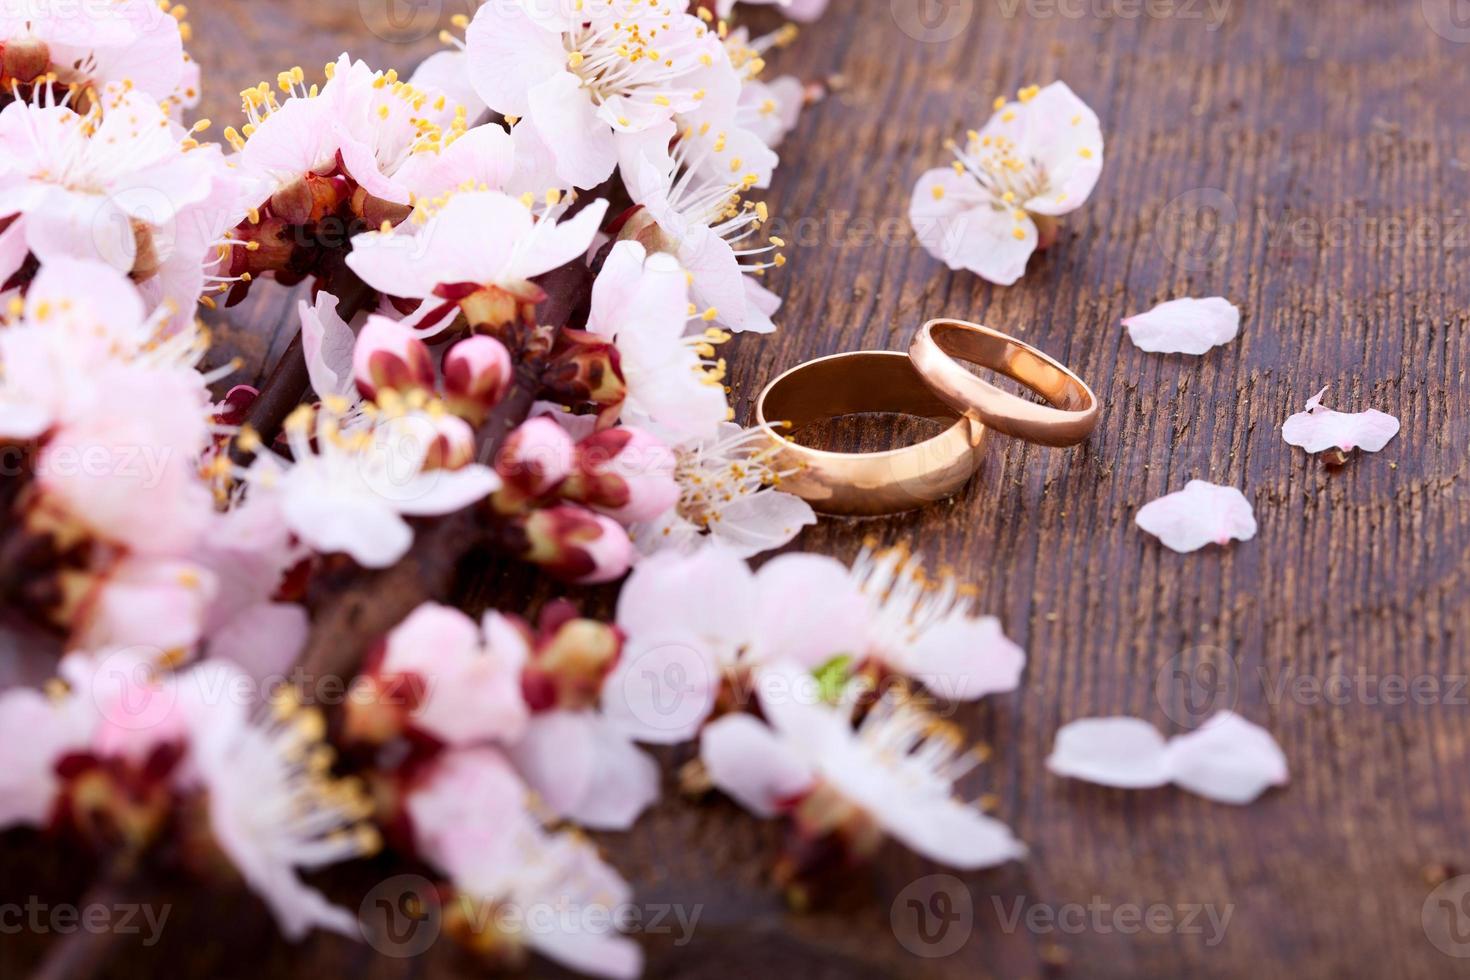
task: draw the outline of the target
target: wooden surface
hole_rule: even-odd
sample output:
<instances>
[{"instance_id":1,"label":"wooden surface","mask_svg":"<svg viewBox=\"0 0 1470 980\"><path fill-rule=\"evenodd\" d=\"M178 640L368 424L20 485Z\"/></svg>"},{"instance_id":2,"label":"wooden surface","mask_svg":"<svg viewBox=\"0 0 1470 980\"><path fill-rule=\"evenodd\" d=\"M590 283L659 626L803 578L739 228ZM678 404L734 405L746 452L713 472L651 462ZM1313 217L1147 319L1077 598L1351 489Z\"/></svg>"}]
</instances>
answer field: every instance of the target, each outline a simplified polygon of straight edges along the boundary
<instances>
[{"instance_id":1,"label":"wooden surface","mask_svg":"<svg viewBox=\"0 0 1470 980\"><path fill-rule=\"evenodd\" d=\"M996 440L978 481L954 503L890 521L822 524L799 546L851 559L865 535L907 544L966 579L1031 657L1022 690L958 715L995 753L966 790L995 795L995 810L1034 850L1028 862L961 878L973 901L973 935L953 956L916 958L904 888L938 870L896 849L854 882L847 908L804 916L788 914L763 877L780 835L721 802L691 807L673 792L631 835L602 839L645 903L704 904L688 946L649 936L649 976L1218 977L1455 977L1467 969L1428 942L1420 914L1436 879L1470 870L1470 708L1457 678L1470 672L1470 388L1466 387L1470 172L1470 45L1445 38L1449 0L1234 1L1223 10L1182 0L1172 8L1121 1L950 4L966 28L950 40L911 38L914 1L836 0L828 18L775 58L775 68L833 84L786 144L770 202L795 247L772 286L787 298L776 338L741 338L729 349L739 413L773 374L812 356L859 348L902 349L923 319L940 314L982 320L1047 349L1086 376L1106 405L1102 428L1085 448L1054 452ZM911 242L904 216L916 176L943 161L942 140L984 122L994 95L1062 77L1100 114L1108 162L1096 194L1016 287L998 288L944 269ZM1220 807L1176 791L1120 793L1054 779L1043 768L1057 727L1079 717L1130 713L1176 733L1189 720L1173 677L1225 656L1240 682L1202 707L1236 707L1277 736L1291 764L1292 784L1245 809ZM470 976L475 968L441 944L422 959L397 960L328 936L288 947L249 897L182 891L159 946L121 945L112 975ZM384 41L381 0L305 3L217 0L192 11L210 115L223 126L236 90L295 62L315 67L345 47L382 65L411 65L434 44ZM1258 540L1184 557L1166 551L1131 524L1137 507L1196 478L1242 487L1258 511ZM1241 339L1200 359L1143 354L1129 345L1117 321L1169 297L1227 295L1245 311ZM1328 382L1336 408L1396 413L1405 431L1386 451L1333 472L1281 441L1279 424ZM1223 941L1181 930L1004 928L1015 899L1057 910L1069 903L1231 907ZM4 890L75 902L89 875L85 860L44 857L28 835L8 835ZM285 298L260 289L230 335L259 364L280 347ZM545 592L520 578L489 574L468 586L473 601L526 611ZM391 869L355 868L327 880L350 903ZM0 974L34 965L44 942L5 937ZM1390 677L1437 679L1440 694L1394 705ZM1343 674L1361 681L1316 698L1311 687ZM687 752L664 754L669 773Z\"/></svg>"}]
</instances>

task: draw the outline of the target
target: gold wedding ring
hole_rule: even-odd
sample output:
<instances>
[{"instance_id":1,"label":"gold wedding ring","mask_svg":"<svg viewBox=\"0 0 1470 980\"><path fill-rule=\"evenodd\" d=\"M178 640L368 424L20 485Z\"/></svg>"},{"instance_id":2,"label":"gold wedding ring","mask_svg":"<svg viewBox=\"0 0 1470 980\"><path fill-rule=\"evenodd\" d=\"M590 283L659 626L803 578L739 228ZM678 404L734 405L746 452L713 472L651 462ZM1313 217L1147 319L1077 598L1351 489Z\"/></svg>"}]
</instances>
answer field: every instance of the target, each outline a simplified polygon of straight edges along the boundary
<instances>
[{"instance_id":1,"label":"gold wedding ring","mask_svg":"<svg viewBox=\"0 0 1470 980\"><path fill-rule=\"evenodd\" d=\"M1073 446L1087 439L1096 428L1101 410L1093 392L1078 376L1056 360L1033 347L991 328L965 321L940 319L924 324L914 339L909 352L916 369L939 397L956 410L972 415L994 430L1033 443L1051 447ZM1020 383L1051 403L1043 406L1002 390L966 369L959 360L985 367Z\"/></svg>"},{"instance_id":2,"label":"gold wedding ring","mask_svg":"<svg viewBox=\"0 0 1470 980\"><path fill-rule=\"evenodd\" d=\"M761 395L756 405L757 423L779 446L775 467L785 473L780 489L800 496L822 513L846 516L873 516L907 511L948 497L961 490L977 469L986 433L983 425L951 409L921 378L907 354L886 351L861 351L830 356L802 364L775 379ZM845 453L812 449L795 443L786 434L816 422L858 413L893 413L929 418L950 424L941 435L917 444L883 452Z\"/></svg>"},{"instance_id":3,"label":"gold wedding ring","mask_svg":"<svg viewBox=\"0 0 1470 980\"><path fill-rule=\"evenodd\" d=\"M946 498L963 489L978 468L989 429L1046 446L1068 446L1084 441L1098 425L1099 405L1093 392L1077 375L1043 352L988 327L957 320L934 320L920 330L908 352L864 351L833 355L802 364L770 382L756 403L756 422L776 446L775 466L784 474L780 488L804 498L820 513L843 516L875 516L911 510ZM797 443L790 434L816 422L862 413L904 414L937 420L950 424L943 434L913 445L879 452L847 453L815 449ZM956 358L991 369L1026 386L1051 403L1045 406L1006 392L970 372Z\"/></svg>"}]
</instances>

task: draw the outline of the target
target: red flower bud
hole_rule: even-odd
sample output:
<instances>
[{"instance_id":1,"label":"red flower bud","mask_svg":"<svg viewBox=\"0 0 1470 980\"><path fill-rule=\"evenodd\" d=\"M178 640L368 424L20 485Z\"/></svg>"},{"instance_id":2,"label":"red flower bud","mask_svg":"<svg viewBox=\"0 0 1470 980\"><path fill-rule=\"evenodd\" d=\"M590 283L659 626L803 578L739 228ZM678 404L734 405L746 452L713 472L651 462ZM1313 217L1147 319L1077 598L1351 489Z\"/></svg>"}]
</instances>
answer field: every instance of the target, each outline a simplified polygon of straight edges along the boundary
<instances>
[{"instance_id":1,"label":"red flower bud","mask_svg":"<svg viewBox=\"0 0 1470 980\"><path fill-rule=\"evenodd\" d=\"M384 317L371 316L360 332L353 353L353 369L358 389L366 399L376 399L381 390L392 390L403 393L417 388L432 389L435 382L435 372L428 348L410 329Z\"/></svg>"},{"instance_id":2,"label":"red flower bud","mask_svg":"<svg viewBox=\"0 0 1470 980\"><path fill-rule=\"evenodd\" d=\"M603 338L587 332L567 329L562 331L543 376L544 396L552 400L573 407L591 404L612 410L621 405L626 396L626 386L622 373L619 355L615 346Z\"/></svg>"},{"instance_id":3,"label":"red flower bud","mask_svg":"<svg viewBox=\"0 0 1470 980\"><path fill-rule=\"evenodd\" d=\"M610 518L595 514L576 505L564 504L530 513L522 521L525 543L524 558L560 578L578 584L596 584L614 581L627 573L632 559L632 545L625 530Z\"/></svg>"},{"instance_id":4,"label":"red flower bud","mask_svg":"<svg viewBox=\"0 0 1470 980\"><path fill-rule=\"evenodd\" d=\"M507 488L523 498L537 499L552 493L570 473L576 450L571 438L562 427L549 417L541 416L529 420L508 436L495 463L496 468Z\"/></svg>"},{"instance_id":5,"label":"red flower bud","mask_svg":"<svg viewBox=\"0 0 1470 980\"><path fill-rule=\"evenodd\" d=\"M501 342L489 336L478 335L462 340L449 349L443 360L444 389L449 406L456 414L479 424L506 394L513 372L513 364L509 353Z\"/></svg>"},{"instance_id":6,"label":"red flower bud","mask_svg":"<svg viewBox=\"0 0 1470 980\"><path fill-rule=\"evenodd\" d=\"M585 504L627 524L652 520L665 513L677 503L681 492L674 478L676 461L673 451L663 442L639 429L621 427L592 434L577 444L576 468L562 488L562 496Z\"/></svg>"}]
</instances>

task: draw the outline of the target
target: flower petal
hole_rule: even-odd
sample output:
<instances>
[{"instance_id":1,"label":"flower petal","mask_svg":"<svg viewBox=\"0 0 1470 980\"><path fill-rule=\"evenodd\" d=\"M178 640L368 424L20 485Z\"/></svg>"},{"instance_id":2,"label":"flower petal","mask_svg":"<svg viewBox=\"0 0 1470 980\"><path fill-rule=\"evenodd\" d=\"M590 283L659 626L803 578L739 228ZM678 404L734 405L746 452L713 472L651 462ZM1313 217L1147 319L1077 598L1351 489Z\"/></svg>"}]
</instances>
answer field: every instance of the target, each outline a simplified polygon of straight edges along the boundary
<instances>
[{"instance_id":1,"label":"flower petal","mask_svg":"<svg viewBox=\"0 0 1470 980\"><path fill-rule=\"evenodd\" d=\"M1133 789L1159 787L1168 784L1170 777L1166 742L1155 727L1143 720L1125 717L1082 719L1064 726L1057 734L1054 749L1047 761L1047 768L1057 775L1109 786Z\"/></svg>"},{"instance_id":2,"label":"flower petal","mask_svg":"<svg viewBox=\"0 0 1470 980\"><path fill-rule=\"evenodd\" d=\"M973 701L991 694L1012 691L1017 688L1026 663L1025 652L1004 634L1000 621L994 617L954 616L922 632L906 653L905 662L915 666L912 676L921 681L930 692L950 700Z\"/></svg>"},{"instance_id":3,"label":"flower petal","mask_svg":"<svg viewBox=\"0 0 1470 980\"><path fill-rule=\"evenodd\" d=\"M1321 406L1321 400L1326 393L1325 389L1308 403L1305 411L1291 417L1282 427L1283 438L1288 444L1302 448L1311 453L1318 453L1337 448L1347 451L1358 449L1368 452L1380 452L1400 431L1401 425L1398 418L1376 410L1357 413L1343 413Z\"/></svg>"},{"instance_id":4,"label":"flower petal","mask_svg":"<svg viewBox=\"0 0 1470 980\"><path fill-rule=\"evenodd\" d=\"M924 174L915 187L910 206L910 219L924 249L954 270L968 270L991 282L1008 286L1020 279L1038 243L1037 229L1030 217L1019 217L1009 209L995 206L981 189L973 176L942 167Z\"/></svg>"},{"instance_id":5,"label":"flower petal","mask_svg":"<svg viewBox=\"0 0 1470 980\"><path fill-rule=\"evenodd\" d=\"M1184 491L1168 495L1141 508L1136 517L1137 526L1156 536L1168 547L1177 552L1186 553L1197 551L1211 544L1226 545L1232 540L1252 540L1259 529L1250 503L1239 489L1214 485L1204 481L1190 481Z\"/></svg>"},{"instance_id":6,"label":"flower petal","mask_svg":"<svg viewBox=\"0 0 1470 980\"><path fill-rule=\"evenodd\" d=\"M1235 338L1239 332L1240 314L1238 309L1222 297L1211 297L1204 299L1183 298L1165 302L1146 313L1133 316L1122 321L1133 343L1143 351L1200 355Z\"/></svg>"},{"instance_id":7,"label":"flower petal","mask_svg":"<svg viewBox=\"0 0 1470 980\"><path fill-rule=\"evenodd\" d=\"M1252 802L1268 788L1286 784L1289 777L1286 758L1269 733L1232 712L1227 711L1217 714L1196 731L1171 739L1167 749L1165 764L1174 783L1184 789L1217 802L1240 805Z\"/></svg>"},{"instance_id":8,"label":"flower petal","mask_svg":"<svg viewBox=\"0 0 1470 980\"><path fill-rule=\"evenodd\" d=\"M714 785L756 815L769 818L777 814L784 803L804 793L810 786L814 777L810 768L767 726L748 714L733 714L707 725L701 734L700 757Z\"/></svg>"},{"instance_id":9,"label":"flower petal","mask_svg":"<svg viewBox=\"0 0 1470 980\"><path fill-rule=\"evenodd\" d=\"M885 829L894 837L919 854L953 868L967 870L991 867L1027 857L1027 849L1004 823L984 814L974 807L949 798L933 798L907 808L910 812L898 820L885 821Z\"/></svg>"}]
</instances>

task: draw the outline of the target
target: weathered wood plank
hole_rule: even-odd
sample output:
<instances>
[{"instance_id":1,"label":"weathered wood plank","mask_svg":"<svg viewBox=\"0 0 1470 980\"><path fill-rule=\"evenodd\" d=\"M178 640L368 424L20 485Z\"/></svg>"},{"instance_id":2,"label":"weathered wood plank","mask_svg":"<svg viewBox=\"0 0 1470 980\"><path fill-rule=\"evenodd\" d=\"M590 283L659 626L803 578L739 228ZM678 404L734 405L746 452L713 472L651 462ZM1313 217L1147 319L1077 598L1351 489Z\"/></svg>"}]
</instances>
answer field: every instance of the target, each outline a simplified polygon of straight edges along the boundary
<instances>
[{"instance_id":1,"label":"weathered wood plank","mask_svg":"<svg viewBox=\"0 0 1470 980\"><path fill-rule=\"evenodd\" d=\"M1107 405L1103 428L1085 448L1051 452L997 440L976 483L956 502L903 518L814 528L799 545L850 559L865 535L903 543L960 572L1032 657L1023 691L959 715L996 753L974 782L1035 851L1025 865L962 878L974 900L974 935L954 956L920 960L895 941L889 907L913 880L937 871L896 850L854 888L853 908L799 917L786 913L762 877L779 835L719 803L696 809L670 798L631 835L605 841L646 902L704 903L703 919L687 949L650 937L651 975L693 977L762 970L776 976L1339 976L1452 977L1463 969L1427 942L1420 917L1435 869L1470 869L1470 714L1455 678L1469 673L1470 389L1466 387L1470 168L1470 47L1435 34L1429 17L1449 4L1229 2L1215 30L1206 4L963 2L948 7L969 19L957 37L926 43L902 31L918 1L845 3L775 59L778 68L835 83L788 142L770 201L793 244L788 268L771 282L788 300L776 338L740 338L729 348L739 409L774 374L811 356L864 347L902 348L923 319L940 314L981 319L1053 352L1089 378ZM914 245L902 217L917 174L943 161L942 140L984 120L993 95L1060 76L1099 111L1108 139L1106 172L1094 198L1020 284L1007 290L947 272ZM1058 724L1084 716L1128 712L1177 730L1178 700L1158 697L1156 678L1209 659L1213 649L1238 664L1238 709L1276 733L1292 764L1293 785L1244 810L1220 807L1171 791L1129 795L1054 780L1042 766ZM472 971L442 948L421 961L395 961L329 937L287 948L248 898L183 892L160 947L123 946L117 975L164 966L183 974L356 972L385 977ZM292 63L319 64L345 47L381 63L411 64L433 45L387 43L366 28L355 3L306 5L260 0L200 7L194 14L211 115L222 125L235 90ZM1196 477L1241 486L1256 505L1262 534L1249 544L1182 557L1164 551L1131 526L1139 505ZM1279 423L1329 381L1338 404L1399 414L1406 430L1386 452L1331 473L1280 441ZM1167 297L1220 293L1243 305L1241 340L1199 360L1145 355L1126 342L1117 320ZM1018 898L1053 910L1071 902L1232 908L1223 941L1176 931L1006 931L997 907ZM86 866L36 855L30 837L7 836L5 890L75 900ZM1334 675L1437 679L1440 694L1400 705L1351 689L1341 705L1309 693ZM261 287L226 339L262 365L290 304ZM466 587L475 601L524 608L548 594L543 587L498 571ZM34 963L46 938L31 940L0 951L3 970ZM1204 210L1225 208L1214 238L1177 234ZM359 870L332 880L345 896L360 895L376 878ZM1428 229L1421 240L1386 223Z\"/></svg>"}]
</instances>

